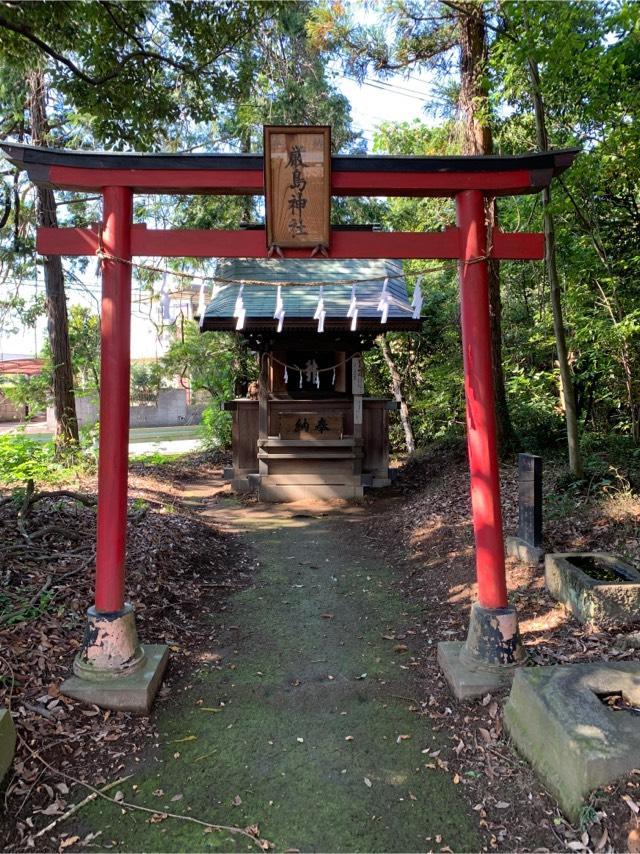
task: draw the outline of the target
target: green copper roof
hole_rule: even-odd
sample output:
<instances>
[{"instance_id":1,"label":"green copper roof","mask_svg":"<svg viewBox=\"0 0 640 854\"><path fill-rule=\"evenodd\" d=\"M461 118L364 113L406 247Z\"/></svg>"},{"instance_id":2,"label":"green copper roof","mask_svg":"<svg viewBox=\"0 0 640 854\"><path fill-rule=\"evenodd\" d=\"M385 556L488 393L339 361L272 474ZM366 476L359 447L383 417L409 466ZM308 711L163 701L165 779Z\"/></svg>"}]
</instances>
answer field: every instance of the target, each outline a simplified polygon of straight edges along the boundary
<instances>
[{"instance_id":1,"label":"green copper roof","mask_svg":"<svg viewBox=\"0 0 640 854\"><path fill-rule=\"evenodd\" d=\"M218 323L232 320L240 286L248 325L251 320L272 321L276 304L277 284L283 285L281 290L285 313L284 325L290 320L315 322L313 318L322 286L327 321L343 321L348 324L347 312L351 301L352 283L355 287L359 323L375 321L380 322L378 306L384 281L388 277L389 306L388 317L395 329L398 321L410 321L406 328L414 328L417 322L412 320L413 311L408 298L401 262L389 260L276 259L271 260L251 259L232 259L219 262L215 275L223 280L233 280L233 284L219 283L219 289L207 307L202 325L204 329L218 329Z\"/></svg>"}]
</instances>

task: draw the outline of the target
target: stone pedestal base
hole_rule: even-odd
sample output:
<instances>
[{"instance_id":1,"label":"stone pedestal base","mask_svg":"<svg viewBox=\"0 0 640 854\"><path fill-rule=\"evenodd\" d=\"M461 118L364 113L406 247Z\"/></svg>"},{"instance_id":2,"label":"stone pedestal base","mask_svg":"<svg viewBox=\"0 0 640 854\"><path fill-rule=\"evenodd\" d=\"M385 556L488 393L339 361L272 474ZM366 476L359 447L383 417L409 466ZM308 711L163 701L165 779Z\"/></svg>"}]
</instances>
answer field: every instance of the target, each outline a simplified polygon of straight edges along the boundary
<instances>
[{"instance_id":1,"label":"stone pedestal base","mask_svg":"<svg viewBox=\"0 0 640 854\"><path fill-rule=\"evenodd\" d=\"M515 558L523 563L531 565L536 565L544 559L544 553L543 549L535 546L516 536L508 536L505 541L507 555Z\"/></svg>"},{"instance_id":2,"label":"stone pedestal base","mask_svg":"<svg viewBox=\"0 0 640 854\"><path fill-rule=\"evenodd\" d=\"M4 778L12 763L15 751L16 736L15 729L11 715L8 709L3 709L0 709L0 782Z\"/></svg>"},{"instance_id":3,"label":"stone pedestal base","mask_svg":"<svg viewBox=\"0 0 640 854\"><path fill-rule=\"evenodd\" d=\"M493 671L476 669L468 665L461 657L461 653L465 646L463 642L456 642L451 641L438 643L437 656L438 663L453 695L459 700L463 700L481 696L510 686L514 672L514 668L505 668Z\"/></svg>"},{"instance_id":4,"label":"stone pedestal base","mask_svg":"<svg viewBox=\"0 0 640 854\"><path fill-rule=\"evenodd\" d=\"M62 694L89 704L94 704L102 708L148 714L161 682L169 658L168 647L164 645L146 645L141 648L143 657L141 666L124 673L117 673L105 679L87 678L76 675L64 681L61 686Z\"/></svg>"},{"instance_id":5,"label":"stone pedestal base","mask_svg":"<svg viewBox=\"0 0 640 854\"><path fill-rule=\"evenodd\" d=\"M504 715L505 726L519 751L528 759L545 785L557 798L562 809L572 822L578 819L584 798L594 789L608 784L638 767L640 755L640 729L637 718L630 711L615 711L601 701L600 697L619 691L625 700L633 706L640 705L640 662L599 662L524 668L517 671Z\"/></svg>"},{"instance_id":6,"label":"stone pedestal base","mask_svg":"<svg viewBox=\"0 0 640 854\"><path fill-rule=\"evenodd\" d=\"M73 670L76 676L86 680L105 681L132 673L144 665L144 654L138 640L133 609L130 604L126 604L121 611L109 613L99 612L93 606L87 610L88 621L81 649L74 661Z\"/></svg>"},{"instance_id":7,"label":"stone pedestal base","mask_svg":"<svg viewBox=\"0 0 640 854\"><path fill-rule=\"evenodd\" d=\"M457 699L471 698L510 685L515 667L527 657L520 640L516 612L514 608L487 609L475 603L471 610L467 642L445 642L438 644L438 661L449 686Z\"/></svg>"}]
</instances>

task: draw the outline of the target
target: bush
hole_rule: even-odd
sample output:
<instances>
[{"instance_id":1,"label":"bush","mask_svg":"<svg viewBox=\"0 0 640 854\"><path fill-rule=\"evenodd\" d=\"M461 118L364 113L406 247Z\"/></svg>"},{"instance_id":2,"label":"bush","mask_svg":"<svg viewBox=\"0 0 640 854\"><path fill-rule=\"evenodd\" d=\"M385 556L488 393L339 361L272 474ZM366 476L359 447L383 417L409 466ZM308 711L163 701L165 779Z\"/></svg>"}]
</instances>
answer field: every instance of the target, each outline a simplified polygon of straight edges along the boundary
<instances>
[{"instance_id":1,"label":"bush","mask_svg":"<svg viewBox=\"0 0 640 854\"><path fill-rule=\"evenodd\" d=\"M221 403L220 399L214 399L212 403L203 411L200 428L201 428L202 442L204 446L207 450L221 449L227 449L231 447L232 435L231 425L232 421L231 413L223 411L220 407Z\"/></svg>"},{"instance_id":2,"label":"bush","mask_svg":"<svg viewBox=\"0 0 640 854\"><path fill-rule=\"evenodd\" d=\"M70 479L86 462L76 453L67 459L56 458L54 441L37 441L26 436L22 432L0 435L0 483L9 485L23 483L31 479L37 483L54 483Z\"/></svg>"}]
</instances>

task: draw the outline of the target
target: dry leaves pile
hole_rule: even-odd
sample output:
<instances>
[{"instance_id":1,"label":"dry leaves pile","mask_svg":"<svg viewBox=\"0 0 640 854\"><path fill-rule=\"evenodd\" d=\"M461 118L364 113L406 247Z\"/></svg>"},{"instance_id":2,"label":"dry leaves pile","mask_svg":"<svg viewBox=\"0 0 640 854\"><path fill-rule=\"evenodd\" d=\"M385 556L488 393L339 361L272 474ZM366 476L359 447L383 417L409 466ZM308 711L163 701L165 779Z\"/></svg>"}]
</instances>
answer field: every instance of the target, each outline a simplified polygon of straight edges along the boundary
<instances>
[{"instance_id":1,"label":"dry leaves pile","mask_svg":"<svg viewBox=\"0 0 640 854\"><path fill-rule=\"evenodd\" d=\"M84 707L60 694L59 684L68 674L84 630L86 609L92 602L96 518L94 496L57 493L52 495L28 494L0 503L0 703L11 708L18 733L17 756L4 793L0 839L1 850L51 850L55 835L36 837L37 831L86 796L87 791L53 772L47 765L99 788L121 775L125 758L135 757L158 735L150 719ZM176 501L171 485L163 484L166 494L159 494L157 484L137 478L137 498L130 499L127 562L127 596L134 606L141 639L170 645L173 658L158 702L170 695L172 685L200 648L216 646L215 630L202 617L203 611L223 611L228 594L248 583L253 566L234 538L194 517ZM73 840L86 845L92 840Z\"/></svg>"},{"instance_id":2,"label":"dry leaves pile","mask_svg":"<svg viewBox=\"0 0 640 854\"><path fill-rule=\"evenodd\" d=\"M448 733L451 749L429 755L431 765L450 775L462 788L477 814L490 850L640 851L640 771L603 792L585 810L581 828L569 825L526 763L513 750L502 728L502 711L507 693L459 704L452 698L436 664L437 641L465 638L470 604L475 600L474 557L466 453L462 443L410 462L400 473L395 485L382 500L371 500L368 536L388 551L391 543L400 586L407 597L422 607L422 621L399 628L392 639L407 641L416 653L405 661L414 671L422 690L412 706L417 713L429 717L435 727ZM508 567L509 595L518 608L523 639L536 664L639 658L640 651L616 641L616 635L626 636L631 627L614 632L597 631L581 625L545 592L542 568L523 567L510 560ZM592 549L615 551L640 564L640 499L625 492L605 494L590 490L587 494L561 495L555 490L557 472L548 464L545 473L545 549L562 551ZM517 525L517 466L509 464L501 472L505 531L515 532ZM399 563L400 552L407 560Z\"/></svg>"}]
</instances>

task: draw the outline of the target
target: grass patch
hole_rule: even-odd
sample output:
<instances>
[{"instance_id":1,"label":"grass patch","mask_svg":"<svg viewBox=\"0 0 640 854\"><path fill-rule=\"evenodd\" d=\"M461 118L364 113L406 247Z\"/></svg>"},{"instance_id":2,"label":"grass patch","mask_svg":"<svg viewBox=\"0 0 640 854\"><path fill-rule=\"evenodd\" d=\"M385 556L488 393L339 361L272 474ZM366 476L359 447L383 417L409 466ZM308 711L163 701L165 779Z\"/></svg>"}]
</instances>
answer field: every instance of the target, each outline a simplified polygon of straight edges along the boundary
<instances>
[{"instance_id":1,"label":"grass patch","mask_svg":"<svg viewBox=\"0 0 640 854\"><path fill-rule=\"evenodd\" d=\"M187 452L179 453L170 453L168 454L158 451L133 455L129 455L129 463L147 466L154 466L170 464L177 462L184 457Z\"/></svg>"}]
</instances>

